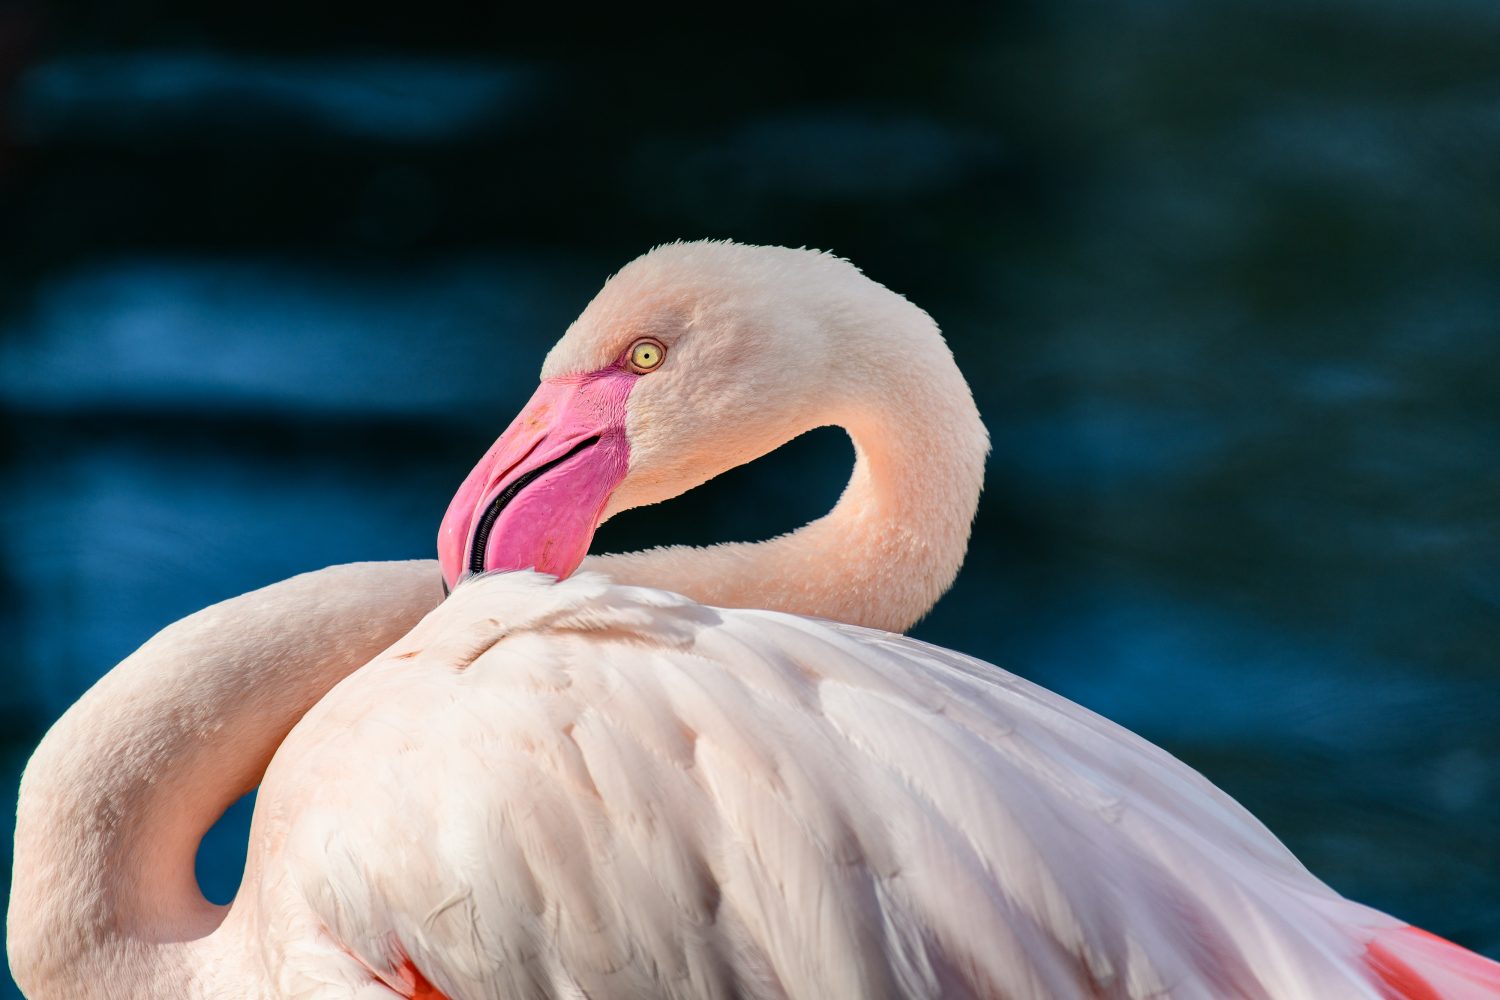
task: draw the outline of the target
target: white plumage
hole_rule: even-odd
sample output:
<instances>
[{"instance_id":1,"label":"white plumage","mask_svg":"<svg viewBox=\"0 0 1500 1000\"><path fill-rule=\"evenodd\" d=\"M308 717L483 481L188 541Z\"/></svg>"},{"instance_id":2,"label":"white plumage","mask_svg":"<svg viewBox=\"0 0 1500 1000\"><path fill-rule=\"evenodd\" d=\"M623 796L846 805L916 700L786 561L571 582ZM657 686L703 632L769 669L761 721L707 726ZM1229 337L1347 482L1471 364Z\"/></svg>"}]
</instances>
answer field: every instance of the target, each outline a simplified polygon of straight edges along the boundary
<instances>
[{"instance_id":1,"label":"white plumage","mask_svg":"<svg viewBox=\"0 0 1500 1000\"><path fill-rule=\"evenodd\" d=\"M374 971L396 986L407 958L442 991L461 998L624 997L1382 997L1364 960L1365 941L1396 921L1341 899L1315 879L1250 815L1184 764L1106 720L997 668L899 635L765 611L712 609L662 591L616 586L589 574L562 582L516 573L472 579L389 651L331 691L285 743L263 785L261 811L278 819L258 827L251 879L266 939L287 945L268 965L287 969L277 987L287 996L321 996L327 949L298 952L303 927L320 926L358 958L343 963L350 985Z\"/></svg>"},{"instance_id":2,"label":"white plumage","mask_svg":"<svg viewBox=\"0 0 1500 1000\"><path fill-rule=\"evenodd\" d=\"M439 536L440 563L369 563L320 570L217 605L170 626L106 675L50 731L29 763L20 792L7 946L14 975L32 998L591 1000L1242 998L1500 998L1500 966L1338 896L1316 880L1252 817L1188 766L1094 714L987 664L894 634L920 617L955 578L978 499L988 439L967 387L930 317L834 256L712 242L659 247L612 278L548 356L541 390L461 487ZM576 568L601 517L676 494L829 422L847 428L856 446L852 480L830 514L775 540L591 557L572 579L467 569ZM208 904L192 875L198 842L228 805L260 784L244 880L231 907Z\"/></svg>"}]
</instances>

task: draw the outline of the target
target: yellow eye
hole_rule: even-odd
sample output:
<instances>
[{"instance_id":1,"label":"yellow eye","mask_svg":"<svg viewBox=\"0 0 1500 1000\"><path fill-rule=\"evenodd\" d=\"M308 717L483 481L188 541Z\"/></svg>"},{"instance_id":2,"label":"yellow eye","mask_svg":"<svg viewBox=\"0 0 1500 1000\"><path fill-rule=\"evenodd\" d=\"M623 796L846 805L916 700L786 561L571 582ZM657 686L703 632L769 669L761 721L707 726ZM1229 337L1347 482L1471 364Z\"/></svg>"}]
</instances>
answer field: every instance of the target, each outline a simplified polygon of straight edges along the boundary
<instances>
[{"instance_id":1,"label":"yellow eye","mask_svg":"<svg viewBox=\"0 0 1500 1000\"><path fill-rule=\"evenodd\" d=\"M665 357L665 346L655 339L643 338L632 345L628 357L630 368L639 373L647 373L659 367Z\"/></svg>"}]
</instances>

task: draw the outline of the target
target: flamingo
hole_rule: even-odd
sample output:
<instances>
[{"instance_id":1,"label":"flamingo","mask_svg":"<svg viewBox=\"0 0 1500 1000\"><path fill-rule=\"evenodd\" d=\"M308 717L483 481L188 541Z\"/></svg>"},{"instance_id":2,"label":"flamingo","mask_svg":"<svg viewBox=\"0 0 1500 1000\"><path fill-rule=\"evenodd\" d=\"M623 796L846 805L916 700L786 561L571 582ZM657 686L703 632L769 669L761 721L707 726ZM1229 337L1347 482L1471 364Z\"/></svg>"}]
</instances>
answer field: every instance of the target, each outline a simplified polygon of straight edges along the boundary
<instances>
[{"instance_id":1,"label":"flamingo","mask_svg":"<svg viewBox=\"0 0 1500 1000\"><path fill-rule=\"evenodd\" d=\"M31 998L992 998L1500 998L1500 965L1339 896L1315 878L1251 815L1191 768L1126 730L996 667L901 635L953 581L967 544L989 446L970 393L932 319L843 260L817 252L710 242L661 246L613 276L546 358L537 393L462 484L440 527L438 561L344 565L300 576L211 607L168 627L102 678L45 736L22 778L7 942L14 976ZM851 482L829 515L772 541L585 557L596 525L623 509L664 500L827 423L847 428L857 450ZM227 908L206 902L192 875L198 840L229 804L259 784L242 887Z\"/></svg>"}]
</instances>

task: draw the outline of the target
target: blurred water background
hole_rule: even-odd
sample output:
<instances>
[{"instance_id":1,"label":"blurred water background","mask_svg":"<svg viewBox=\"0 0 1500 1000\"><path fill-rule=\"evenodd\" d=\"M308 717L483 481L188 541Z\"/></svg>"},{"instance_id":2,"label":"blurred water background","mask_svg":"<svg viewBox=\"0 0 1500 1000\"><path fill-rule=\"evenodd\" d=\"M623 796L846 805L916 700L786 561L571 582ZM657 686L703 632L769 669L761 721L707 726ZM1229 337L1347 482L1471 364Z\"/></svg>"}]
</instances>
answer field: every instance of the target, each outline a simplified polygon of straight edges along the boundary
<instances>
[{"instance_id":1,"label":"blurred water background","mask_svg":"<svg viewBox=\"0 0 1500 1000\"><path fill-rule=\"evenodd\" d=\"M620 12L609 16L374 2L290 6L136 0L0 6L0 413L1 797L10 808L20 767L43 730L96 678L160 627L206 604L298 572L340 561L427 556L450 492L531 390L542 354L612 269L659 241L710 236L833 249L930 310L945 330L995 438L987 488L964 574L916 635L987 658L1106 714L1194 764L1258 815L1338 890L1500 958L1500 90L1500 6L1486 0L1025 0L918 13L907 5ZM764 537L828 508L848 471L848 442L825 430L676 503L619 517L599 534L600 548ZM199 863L210 896L233 895L249 813L242 804L209 837Z\"/></svg>"}]
</instances>

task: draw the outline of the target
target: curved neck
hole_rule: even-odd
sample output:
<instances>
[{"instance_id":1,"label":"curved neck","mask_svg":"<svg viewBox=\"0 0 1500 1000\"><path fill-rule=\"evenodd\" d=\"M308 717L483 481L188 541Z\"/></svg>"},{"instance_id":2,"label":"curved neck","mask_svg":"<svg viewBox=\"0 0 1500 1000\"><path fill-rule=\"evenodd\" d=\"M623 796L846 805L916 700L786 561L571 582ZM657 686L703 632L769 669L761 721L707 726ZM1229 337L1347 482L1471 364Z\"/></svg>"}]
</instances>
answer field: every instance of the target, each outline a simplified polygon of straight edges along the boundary
<instances>
[{"instance_id":1,"label":"curved neck","mask_svg":"<svg viewBox=\"0 0 1500 1000\"><path fill-rule=\"evenodd\" d=\"M830 513L793 532L767 541L698 547L676 546L589 558L581 568L601 572L620 583L655 586L678 592L706 604L779 610L901 632L921 618L952 583L964 557L982 483L988 438L969 390L930 319L912 306L901 336L871 341L916 346L915 357L894 358L877 349L857 351L829 380L858 394L830 404L826 418L812 422L797 433L831 423L847 429L855 446L855 464L849 484Z\"/></svg>"},{"instance_id":2,"label":"curved neck","mask_svg":"<svg viewBox=\"0 0 1500 1000\"><path fill-rule=\"evenodd\" d=\"M8 929L10 961L17 980L32 997L90 996L128 970L125 988L140 996L153 994L142 978L186 972L169 968L184 944L212 932L226 911L203 898L193 871L200 838L231 803L256 786L272 756L291 728L331 687L408 631L442 596L434 562L344 565L300 576L205 609L165 629L106 675L52 727L27 766L20 789Z\"/></svg>"}]
</instances>

